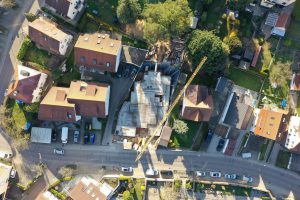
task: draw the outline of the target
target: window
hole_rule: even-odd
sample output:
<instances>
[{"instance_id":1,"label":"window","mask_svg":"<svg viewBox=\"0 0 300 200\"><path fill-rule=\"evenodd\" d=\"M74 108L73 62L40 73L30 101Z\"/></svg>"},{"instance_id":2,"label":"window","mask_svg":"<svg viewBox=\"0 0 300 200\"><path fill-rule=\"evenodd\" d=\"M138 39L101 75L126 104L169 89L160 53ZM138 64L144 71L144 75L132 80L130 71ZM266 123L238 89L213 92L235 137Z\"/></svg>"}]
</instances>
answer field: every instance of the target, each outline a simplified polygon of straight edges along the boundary
<instances>
[{"instance_id":1,"label":"window","mask_svg":"<svg viewBox=\"0 0 300 200\"><path fill-rule=\"evenodd\" d=\"M68 113L67 114L67 118L70 119L72 118L72 114Z\"/></svg>"},{"instance_id":2,"label":"window","mask_svg":"<svg viewBox=\"0 0 300 200\"><path fill-rule=\"evenodd\" d=\"M110 62L107 62L106 65L108 67L110 67Z\"/></svg>"},{"instance_id":3,"label":"window","mask_svg":"<svg viewBox=\"0 0 300 200\"><path fill-rule=\"evenodd\" d=\"M92 63L96 65L97 63L97 59L93 59L92 62Z\"/></svg>"},{"instance_id":4,"label":"window","mask_svg":"<svg viewBox=\"0 0 300 200\"><path fill-rule=\"evenodd\" d=\"M80 59L81 62L85 62L86 60L85 56L81 56Z\"/></svg>"}]
</instances>

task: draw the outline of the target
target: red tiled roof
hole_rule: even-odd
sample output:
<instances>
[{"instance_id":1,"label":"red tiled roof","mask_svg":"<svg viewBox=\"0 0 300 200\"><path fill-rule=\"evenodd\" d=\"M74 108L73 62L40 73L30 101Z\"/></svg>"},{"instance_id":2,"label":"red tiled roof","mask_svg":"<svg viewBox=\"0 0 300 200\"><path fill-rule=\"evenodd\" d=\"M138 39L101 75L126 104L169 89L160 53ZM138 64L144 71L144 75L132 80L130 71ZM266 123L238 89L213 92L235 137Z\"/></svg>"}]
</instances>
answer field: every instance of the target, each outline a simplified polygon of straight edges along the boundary
<instances>
[{"instance_id":1,"label":"red tiled roof","mask_svg":"<svg viewBox=\"0 0 300 200\"><path fill-rule=\"evenodd\" d=\"M260 46L256 48L254 57L251 63L251 66L254 67L256 66L257 62L258 59L261 51L261 46Z\"/></svg>"},{"instance_id":2,"label":"red tiled roof","mask_svg":"<svg viewBox=\"0 0 300 200\"><path fill-rule=\"evenodd\" d=\"M288 25L290 20L290 13L281 13L279 16L279 17L275 26L276 27L287 28Z\"/></svg>"}]
</instances>

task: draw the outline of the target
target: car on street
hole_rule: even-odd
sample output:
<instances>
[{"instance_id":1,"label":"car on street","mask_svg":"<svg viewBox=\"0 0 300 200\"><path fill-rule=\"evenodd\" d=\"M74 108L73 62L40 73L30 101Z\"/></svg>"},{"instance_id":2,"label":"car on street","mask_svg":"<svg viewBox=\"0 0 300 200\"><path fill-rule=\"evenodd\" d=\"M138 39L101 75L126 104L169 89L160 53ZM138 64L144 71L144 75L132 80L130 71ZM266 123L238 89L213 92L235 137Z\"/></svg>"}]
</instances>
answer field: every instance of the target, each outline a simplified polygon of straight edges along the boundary
<instances>
[{"instance_id":1,"label":"car on street","mask_svg":"<svg viewBox=\"0 0 300 200\"><path fill-rule=\"evenodd\" d=\"M76 131L74 131L73 137L73 141L74 143L78 143L79 141L79 137L80 133L77 129Z\"/></svg>"},{"instance_id":2,"label":"car on street","mask_svg":"<svg viewBox=\"0 0 300 200\"><path fill-rule=\"evenodd\" d=\"M219 152L223 150L225 144L225 140L224 139L220 139L218 144L216 148L217 151Z\"/></svg>"},{"instance_id":3,"label":"car on street","mask_svg":"<svg viewBox=\"0 0 300 200\"><path fill-rule=\"evenodd\" d=\"M214 178L221 178L221 173L219 172L210 172L210 176Z\"/></svg>"},{"instance_id":4,"label":"car on street","mask_svg":"<svg viewBox=\"0 0 300 200\"><path fill-rule=\"evenodd\" d=\"M89 135L90 134L86 133L84 135L84 144L87 144L89 140Z\"/></svg>"},{"instance_id":5,"label":"car on street","mask_svg":"<svg viewBox=\"0 0 300 200\"><path fill-rule=\"evenodd\" d=\"M85 124L85 130L88 131L92 130L92 128L91 123L87 122Z\"/></svg>"},{"instance_id":6,"label":"car on street","mask_svg":"<svg viewBox=\"0 0 300 200\"><path fill-rule=\"evenodd\" d=\"M196 176L199 177L205 177L206 176L206 172L200 171L196 171Z\"/></svg>"},{"instance_id":7,"label":"car on street","mask_svg":"<svg viewBox=\"0 0 300 200\"><path fill-rule=\"evenodd\" d=\"M54 148L54 154L60 155L64 155L64 149L60 148Z\"/></svg>"},{"instance_id":8,"label":"car on street","mask_svg":"<svg viewBox=\"0 0 300 200\"><path fill-rule=\"evenodd\" d=\"M253 182L253 178L252 177L243 175L242 180L249 183Z\"/></svg>"},{"instance_id":9,"label":"car on street","mask_svg":"<svg viewBox=\"0 0 300 200\"><path fill-rule=\"evenodd\" d=\"M93 133L91 133L89 138L90 144L94 144L95 140L95 134Z\"/></svg>"},{"instance_id":10,"label":"car on street","mask_svg":"<svg viewBox=\"0 0 300 200\"><path fill-rule=\"evenodd\" d=\"M121 170L122 172L131 173L133 172L133 168L131 167L122 167Z\"/></svg>"},{"instance_id":11,"label":"car on street","mask_svg":"<svg viewBox=\"0 0 300 200\"><path fill-rule=\"evenodd\" d=\"M237 179L238 176L235 174L226 174L223 176L227 179L233 179L231 180Z\"/></svg>"},{"instance_id":12,"label":"car on street","mask_svg":"<svg viewBox=\"0 0 300 200\"><path fill-rule=\"evenodd\" d=\"M160 171L150 168L146 170L146 176L158 176L159 172Z\"/></svg>"},{"instance_id":13,"label":"car on street","mask_svg":"<svg viewBox=\"0 0 300 200\"><path fill-rule=\"evenodd\" d=\"M10 173L10 178L15 178L17 171L14 169L12 169Z\"/></svg>"}]
</instances>

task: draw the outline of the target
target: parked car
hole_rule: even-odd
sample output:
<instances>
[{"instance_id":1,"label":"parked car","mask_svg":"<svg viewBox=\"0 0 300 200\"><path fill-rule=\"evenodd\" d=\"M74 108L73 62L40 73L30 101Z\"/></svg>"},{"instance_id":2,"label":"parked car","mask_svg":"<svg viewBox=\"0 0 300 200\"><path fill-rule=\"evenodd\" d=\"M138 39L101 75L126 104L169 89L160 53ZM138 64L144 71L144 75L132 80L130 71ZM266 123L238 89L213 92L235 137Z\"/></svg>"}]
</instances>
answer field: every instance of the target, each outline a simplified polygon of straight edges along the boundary
<instances>
[{"instance_id":1,"label":"parked car","mask_svg":"<svg viewBox=\"0 0 300 200\"><path fill-rule=\"evenodd\" d=\"M226 174L223 176L227 179L233 179L231 180L237 179L238 176L235 174Z\"/></svg>"},{"instance_id":2,"label":"parked car","mask_svg":"<svg viewBox=\"0 0 300 200\"><path fill-rule=\"evenodd\" d=\"M252 156L252 154L248 152L249 153L242 153L242 158L247 159L251 158Z\"/></svg>"},{"instance_id":3,"label":"parked car","mask_svg":"<svg viewBox=\"0 0 300 200\"><path fill-rule=\"evenodd\" d=\"M60 148L55 148L54 150L54 154L63 155L64 155L64 149Z\"/></svg>"},{"instance_id":4,"label":"parked car","mask_svg":"<svg viewBox=\"0 0 300 200\"><path fill-rule=\"evenodd\" d=\"M214 178L221 178L221 173L219 172L210 172L210 176Z\"/></svg>"},{"instance_id":5,"label":"parked car","mask_svg":"<svg viewBox=\"0 0 300 200\"><path fill-rule=\"evenodd\" d=\"M126 172L129 173L133 172L133 168L131 167L122 167L121 170L122 172Z\"/></svg>"},{"instance_id":6,"label":"parked car","mask_svg":"<svg viewBox=\"0 0 300 200\"><path fill-rule=\"evenodd\" d=\"M159 172L160 171L150 168L146 170L146 175L149 176L158 176Z\"/></svg>"},{"instance_id":7,"label":"parked car","mask_svg":"<svg viewBox=\"0 0 300 200\"><path fill-rule=\"evenodd\" d=\"M52 141L56 141L57 139L57 132L54 130L52 133Z\"/></svg>"},{"instance_id":8,"label":"parked car","mask_svg":"<svg viewBox=\"0 0 300 200\"><path fill-rule=\"evenodd\" d=\"M77 131L74 131L73 137L73 141L74 143L78 143L79 142L79 138L80 132L76 130Z\"/></svg>"},{"instance_id":9,"label":"parked car","mask_svg":"<svg viewBox=\"0 0 300 200\"><path fill-rule=\"evenodd\" d=\"M196 176L199 177L205 177L206 176L206 172L200 171L196 171Z\"/></svg>"},{"instance_id":10,"label":"parked car","mask_svg":"<svg viewBox=\"0 0 300 200\"><path fill-rule=\"evenodd\" d=\"M92 130L92 128L91 123L87 122L85 124L85 130L88 131Z\"/></svg>"},{"instance_id":11,"label":"parked car","mask_svg":"<svg viewBox=\"0 0 300 200\"><path fill-rule=\"evenodd\" d=\"M10 173L10 178L15 178L17 171L14 169L12 169Z\"/></svg>"},{"instance_id":12,"label":"parked car","mask_svg":"<svg viewBox=\"0 0 300 200\"><path fill-rule=\"evenodd\" d=\"M252 177L243 175L242 180L248 182L249 183L253 182L253 178Z\"/></svg>"},{"instance_id":13,"label":"parked car","mask_svg":"<svg viewBox=\"0 0 300 200\"><path fill-rule=\"evenodd\" d=\"M90 144L94 144L95 140L95 134L93 133L91 133L89 138Z\"/></svg>"},{"instance_id":14,"label":"parked car","mask_svg":"<svg viewBox=\"0 0 300 200\"><path fill-rule=\"evenodd\" d=\"M85 133L84 138L84 144L87 144L89 140L89 134L87 133Z\"/></svg>"},{"instance_id":15,"label":"parked car","mask_svg":"<svg viewBox=\"0 0 300 200\"><path fill-rule=\"evenodd\" d=\"M219 152L223 150L225 144L225 140L224 139L220 139L218 144L216 148L217 151Z\"/></svg>"},{"instance_id":16,"label":"parked car","mask_svg":"<svg viewBox=\"0 0 300 200\"><path fill-rule=\"evenodd\" d=\"M161 170L160 173L162 177L162 178L167 179L173 179L174 178L173 173L173 171L169 170Z\"/></svg>"},{"instance_id":17,"label":"parked car","mask_svg":"<svg viewBox=\"0 0 300 200\"><path fill-rule=\"evenodd\" d=\"M11 158L13 156L12 152L1 151L0 154L0 158L5 159Z\"/></svg>"}]
</instances>

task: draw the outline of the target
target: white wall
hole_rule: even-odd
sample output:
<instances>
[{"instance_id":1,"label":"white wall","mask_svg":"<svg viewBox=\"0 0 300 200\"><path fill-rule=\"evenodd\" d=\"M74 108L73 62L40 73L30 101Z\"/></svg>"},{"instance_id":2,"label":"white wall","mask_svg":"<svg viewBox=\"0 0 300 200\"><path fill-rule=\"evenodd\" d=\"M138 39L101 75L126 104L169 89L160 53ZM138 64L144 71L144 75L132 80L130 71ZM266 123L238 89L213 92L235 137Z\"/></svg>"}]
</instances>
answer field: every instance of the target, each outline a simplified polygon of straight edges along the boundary
<instances>
[{"instance_id":1,"label":"white wall","mask_svg":"<svg viewBox=\"0 0 300 200\"><path fill-rule=\"evenodd\" d=\"M73 20L76 16L84 7L83 5L84 1L85 0L72 0L69 7L67 17ZM76 4L77 1L81 1L81 3L79 7L77 9L75 8Z\"/></svg>"},{"instance_id":2,"label":"white wall","mask_svg":"<svg viewBox=\"0 0 300 200\"><path fill-rule=\"evenodd\" d=\"M120 61L120 58L122 49L122 45L121 45L118 51L116 61L115 71L117 72L118 70L119 65Z\"/></svg>"},{"instance_id":3,"label":"white wall","mask_svg":"<svg viewBox=\"0 0 300 200\"><path fill-rule=\"evenodd\" d=\"M105 106L105 115L107 116L109 111L109 107L110 95L110 86L108 86L107 97L106 95Z\"/></svg>"},{"instance_id":4,"label":"white wall","mask_svg":"<svg viewBox=\"0 0 300 200\"><path fill-rule=\"evenodd\" d=\"M61 41L60 42L59 51L61 55L65 55L66 52L68 47L71 42L73 38L73 36L71 35L66 35L66 37Z\"/></svg>"}]
</instances>

